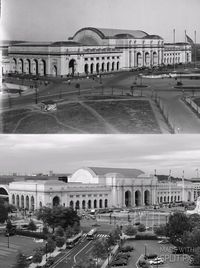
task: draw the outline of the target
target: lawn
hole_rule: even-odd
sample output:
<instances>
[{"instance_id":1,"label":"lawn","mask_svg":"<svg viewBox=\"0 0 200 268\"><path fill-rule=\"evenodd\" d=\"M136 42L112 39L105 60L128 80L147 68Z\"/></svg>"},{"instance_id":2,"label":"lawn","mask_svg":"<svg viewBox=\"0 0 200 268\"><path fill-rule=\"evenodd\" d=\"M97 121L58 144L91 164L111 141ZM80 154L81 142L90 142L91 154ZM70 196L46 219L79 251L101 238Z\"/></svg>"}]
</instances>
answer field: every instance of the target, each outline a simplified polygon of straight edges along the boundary
<instances>
[{"instance_id":1,"label":"lawn","mask_svg":"<svg viewBox=\"0 0 200 268\"><path fill-rule=\"evenodd\" d=\"M0 268L12 267L10 266L16 263L16 257L18 253L18 251L20 251L27 256L29 256L33 254L33 250L36 248L43 246L44 246L44 242L42 243L36 243L33 238L24 237L20 236L11 236L9 239L9 249L8 246L8 238L2 235L0 237Z\"/></svg>"},{"instance_id":2,"label":"lawn","mask_svg":"<svg viewBox=\"0 0 200 268\"><path fill-rule=\"evenodd\" d=\"M160 129L153 112L149 101L141 99L132 99L120 100L113 99L103 100L105 99L96 99L92 100L88 99L81 99L77 102L62 103L58 103L58 109L54 112L42 112L37 109L33 110L23 109L6 111L2 113L3 127L3 133L58 133L62 134L66 133L100 133L104 134L115 133L132 133L145 134L150 133L154 134L161 133Z\"/></svg>"}]
</instances>

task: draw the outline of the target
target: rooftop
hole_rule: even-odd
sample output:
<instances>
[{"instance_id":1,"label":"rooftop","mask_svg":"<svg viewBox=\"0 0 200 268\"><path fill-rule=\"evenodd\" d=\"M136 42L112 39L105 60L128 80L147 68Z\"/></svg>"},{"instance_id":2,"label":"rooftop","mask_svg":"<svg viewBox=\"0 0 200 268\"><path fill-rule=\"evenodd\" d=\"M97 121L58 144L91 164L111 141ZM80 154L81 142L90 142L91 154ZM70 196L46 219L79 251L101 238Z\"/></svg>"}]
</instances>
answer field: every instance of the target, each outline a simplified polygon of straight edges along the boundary
<instances>
[{"instance_id":1,"label":"rooftop","mask_svg":"<svg viewBox=\"0 0 200 268\"><path fill-rule=\"evenodd\" d=\"M119 168L115 168L101 167L88 167L98 176L104 176L110 173L120 174L124 176L125 177L130 178L134 178L139 176L140 175L144 174L144 172L138 169Z\"/></svg>"}]
</instances>

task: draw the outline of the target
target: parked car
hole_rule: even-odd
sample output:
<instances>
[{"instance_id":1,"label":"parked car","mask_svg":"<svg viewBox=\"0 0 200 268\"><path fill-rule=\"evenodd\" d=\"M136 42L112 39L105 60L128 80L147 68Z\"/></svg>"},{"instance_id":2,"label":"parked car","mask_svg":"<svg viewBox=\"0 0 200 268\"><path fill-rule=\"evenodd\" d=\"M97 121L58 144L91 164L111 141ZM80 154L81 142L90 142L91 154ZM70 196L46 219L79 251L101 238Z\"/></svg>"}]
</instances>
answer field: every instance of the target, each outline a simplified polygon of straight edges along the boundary
<instances>
[{"instance_id":1,"label":"parked car","mask_svg":"<svg viewBox=\"0 0 200 268\"><path fill-rule=\"evenodd\" d=\"M54 262L54 258L53 257L49 257L45 265L43 266L46 267L50 267Z\"/></svg>"},{"instance_id":2,"label":"parked car","mask_svg":"<svg viewBox=\"0 0 200 268\"><path fill-rule=\"evenodd\" d=\"M149 262L151 265L155 265L164 264L164 260L162 258L158 257L154 259L149 261Z\"/></svg>"},{"instance_id":3,"label":"parked car","mask_svg":"<svg viewBox=\"0 0 200 268\"><path fill-rule=\"evenodd\" d=\"M157 242L160 244L168 244L169 242L169 240L168 239L164 239Z\"/></svg>"},{"instance_id":4,"label":"parked car","mask_svg":"<svg viewBox=\"0 0 200 268\"><path fill-rule=\"evenodd\" d=\"M130 252L134 250L134 247L130 246L126 246L121 248L121 252Z\"/></svg>"},{"instance_id":5,"label":"parked car","mask_svg":"<svg viewBox=\"0 0 200 268\"><path fill-rule=\"evenodd\" d=\"M127 265L128 261L127 259L121 258L117 260L114 260L111 264L111 266L123 266Z\"/></svg>"}]
</instances>

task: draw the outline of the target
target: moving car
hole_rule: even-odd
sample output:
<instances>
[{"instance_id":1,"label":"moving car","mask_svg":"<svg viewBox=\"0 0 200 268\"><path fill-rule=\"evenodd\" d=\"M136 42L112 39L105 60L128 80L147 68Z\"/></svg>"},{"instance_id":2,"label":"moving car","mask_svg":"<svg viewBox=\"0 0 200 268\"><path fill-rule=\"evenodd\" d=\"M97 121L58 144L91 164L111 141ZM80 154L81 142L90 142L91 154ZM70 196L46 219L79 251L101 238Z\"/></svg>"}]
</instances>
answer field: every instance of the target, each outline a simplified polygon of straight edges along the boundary
<instances>
[{"instance_id":1,"label":"moving car","mask_svg":"<svg viewBox=\"0 0 200 268\"><path fill-rule=\"evenodd\" d=\"M162 258L158 257L154 259L149 261L150 264L153 265L164 264L164 260Z\"/></svg>"}]
</instances>

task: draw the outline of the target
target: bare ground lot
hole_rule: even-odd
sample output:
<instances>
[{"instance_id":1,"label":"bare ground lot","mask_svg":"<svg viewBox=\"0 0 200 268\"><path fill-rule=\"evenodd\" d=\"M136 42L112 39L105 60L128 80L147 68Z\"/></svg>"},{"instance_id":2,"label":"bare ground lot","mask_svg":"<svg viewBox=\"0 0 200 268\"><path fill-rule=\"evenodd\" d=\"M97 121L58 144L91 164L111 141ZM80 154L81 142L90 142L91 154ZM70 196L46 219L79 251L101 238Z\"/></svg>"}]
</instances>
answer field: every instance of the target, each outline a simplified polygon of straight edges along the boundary
<instances>
[{"instance_id":1,"label":"bare ground lot","mask_svg":"<svg viewBox=\"0 0 200 268\"><path fill-rule=\"evenodd\" d=\"M130 133L145 134L150 133L154 134L161 133L159 126L154 114L149 99L140 99L126 98L122 99L118 98L103 99L98 97L92 100L84 98L77 101L59 103L58 108L56 112L41 112L36 105L34 106L22 109L6 111L2 112L3 128L3 132L6 133L72 133L100 133L104 134L109 133Z\"/></svg>"}]
</instances>

